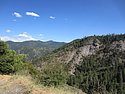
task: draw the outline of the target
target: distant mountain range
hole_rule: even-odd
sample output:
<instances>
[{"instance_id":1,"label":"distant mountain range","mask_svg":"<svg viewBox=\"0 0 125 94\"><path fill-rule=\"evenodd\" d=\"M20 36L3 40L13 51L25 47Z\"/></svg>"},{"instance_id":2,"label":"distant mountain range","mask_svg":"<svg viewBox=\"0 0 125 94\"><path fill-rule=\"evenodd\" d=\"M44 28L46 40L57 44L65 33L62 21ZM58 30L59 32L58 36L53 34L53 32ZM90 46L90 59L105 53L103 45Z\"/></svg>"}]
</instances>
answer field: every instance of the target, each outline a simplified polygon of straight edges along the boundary
<instances>
[{"instance_id":1,"label":"distant mountain range","mask_svg":"<svg viewBox=\"0 0 125 94\"><path fill-rule=\"evenodd\" d=\"M49 41L45 42L41 41L29 41L19 42L7 41L8 45L9 43L9 48L16 51L17 52L22 54L26 54L28 58L29 61L30 59L30 61L35 58L42 57L47 54L52 52L54 50L66 44L65 42L61 42Z\"/></svg>"}]
</instances>

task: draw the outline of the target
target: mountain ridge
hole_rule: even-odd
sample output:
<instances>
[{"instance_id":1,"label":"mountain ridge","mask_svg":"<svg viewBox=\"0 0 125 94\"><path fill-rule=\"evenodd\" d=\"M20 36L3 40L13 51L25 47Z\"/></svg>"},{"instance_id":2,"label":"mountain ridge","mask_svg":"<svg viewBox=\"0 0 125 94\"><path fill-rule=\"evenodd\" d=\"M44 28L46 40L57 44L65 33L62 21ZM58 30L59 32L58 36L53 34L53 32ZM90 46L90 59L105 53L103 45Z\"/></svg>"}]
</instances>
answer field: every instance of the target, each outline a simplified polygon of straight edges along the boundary
<instances>
[{"instance_id":1,"label":"mountain ridge","mask_svg":"<svg viewBox=\"0 0 125 94\"><path fill-rule=\"evenodd\" d=\"M121 34L117 35L111 34L113 35L97 36L91 36L79 39L73 40L72 42L68 43L65 45L57 49L56 49L49 54L44 57L42 57L38 59L35 61L33 62L37 62L39 66L41 66L42 68L43 63L50 62L57 62L69 64L71 61L74 67L75 64L79 64L82 60L80 60L84 57L88 57L87 56L96 54L96 53L102 49L107 45L112 44L111 47L118 45L116 44L122 45L122 48L125 49L124 46L125 34ZM120 41L122 42L119 42Z\"/></svg>"},{"instance_id":2,"label":"mountain ridge","mask_svg":"<svg viewBox=\"0 0 125 94\"><path fill-rule=\"evenodd\" d=\"M75 40L55 50L50 54L44 57L37 59L35 65L40 68L41 68L50 63L62 63L67 64L70 75L69 79L67 83L69 85L80 89L86 93L89 94L125 94L125 48L125 34L121 34L117 35L111 34L113 35L97 36L93 36L87 37L80 39Z\"/></svg>"},{"instance_id":3,"label":"mountain ridge","mask_svg":"<svg viewBox=\"0 0 125 94\"><path fill-rule=\"evenodd\" d=\"M29 41L19 42L7 41L8 45L9 43L9 48L16 51L17 52L22 54L26 54L28 58L28 60L30 60L37 57L41 57L53 51L53 50L58 48L66 44L67 43L63 42L49 41L44 42L42 41Z\"/></svg>"}]
</instances>

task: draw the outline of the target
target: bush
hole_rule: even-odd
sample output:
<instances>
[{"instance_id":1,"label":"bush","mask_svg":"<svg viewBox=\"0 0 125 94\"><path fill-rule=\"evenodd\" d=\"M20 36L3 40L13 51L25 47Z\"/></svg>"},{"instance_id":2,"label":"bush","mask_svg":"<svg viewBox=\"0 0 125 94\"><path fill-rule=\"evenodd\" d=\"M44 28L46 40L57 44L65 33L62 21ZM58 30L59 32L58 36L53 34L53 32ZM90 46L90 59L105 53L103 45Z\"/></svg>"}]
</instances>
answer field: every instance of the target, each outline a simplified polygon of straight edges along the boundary
<instances>
[{"instance_id":1,"label":"bush","mask_svg":"<svg viewBox=\"0 0 125 94\"><path fill-rule=\"evenodd\" d=\"M54 87L61 85L66 84L68 76L68 71L65 65L64 64L56 63L51 63L47 65L42 69L41 78L40 76L40 81L43 85L48 86L56 86Z\"/></svg>"},{"instance_id":2,"label":"bush","mask_svg":"<svg viewBox=\"0 0 125 94\"><path fill-rule=\"evenodd\" d=\"M6 74L13 73L14 72L14 68L11 64L3 62L0 62L0 74L4 74L2 73Z\"/></svg>"},{"instance_id":3,"label":"bush","mask_svg":"<svg viewBox=\"0 0 125 94\"><path fill-rule=\"evenodd\" d=\"M18 70L20 70L24 68L25 67L24 63L25 65L25 55L21 54L18 54L13 50L8 49L8 46L5 42L1 41L0 42L0 74L8 74L16 72Z\"/></svg>"}]
</instances>

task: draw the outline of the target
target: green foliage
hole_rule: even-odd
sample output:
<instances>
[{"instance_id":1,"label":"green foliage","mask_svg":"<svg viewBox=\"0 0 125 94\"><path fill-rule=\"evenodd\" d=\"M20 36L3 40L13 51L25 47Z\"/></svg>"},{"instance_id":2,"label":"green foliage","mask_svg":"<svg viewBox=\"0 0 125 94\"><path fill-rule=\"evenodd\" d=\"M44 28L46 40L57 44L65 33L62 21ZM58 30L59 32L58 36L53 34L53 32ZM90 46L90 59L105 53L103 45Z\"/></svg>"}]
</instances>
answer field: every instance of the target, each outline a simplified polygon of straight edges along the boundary
<instances>
[{"instance_id":1,"label":"green foliage","mask_svg":"<svg viewBox=\"0 0 125 94\"><path fill-rule=\"evenodd\" d=\"M125 75L124 71L125 61L125 51L119 50L116 48L117 49L112 49L107 46L106 46L95 54L96 55L87 56L89 57L85 57L81 60L83 60L79 66L78 64L74 73L74 75L71 75L68 82L69 85L79 88L86 92L88 94L96 94L98 92L101 94L124 94L125 92ZM102 54L102 50L103 50L103 53ZM105 52L104 50L108 50L106 51ZM94 93L95 91L96 93Z\"/></svg>"},{"instance_id":2,"label":"green foliage","mask_svg":"<svg viewBox=\"0 0 125 94\"><path fill-rule=\"evenodd\" d=\"M47 64L42 70L40 81L43 85L48 86L57 86L66 84L68 76L68 72L67 68L64 64L56 63L49 63L51 64Z\"/></svg>"},{"instance_id":3,"label":"green foliage","mask_svg":"<svg viewBox=\"0 0 125 94\"><path fill-rule=\"evenodd\" d=\"M0 42L0 56L6 53L6 48L7 50L8 46L5 42L1 41Z\"/></svg>"},{"instance_id":4,"label":"green foliage","mask_svg":"<svg viewBox=\"0 0 125 94\"><path fill-rule=\"evenodd\" d=\"M0 75L2 73L6 74L13 73L14 72L14 68L11 64L4 62L0 62Z\"/></svg>"},{"instance_id":5,"label":"green foliage","mask_svg":"<svg viewBox=\"0 0 125 94\"><path fill-rule=\"evenodd\" d=\"M15 69L16 73L14 74L25 75L29 75L33 77L31 78L38 80L41 74L40 75L40 71L35 68L32 64L33 63L20 63L22 64L17 63L13 66L17 67Z\"/></svg>"},{"instance_id":6,"label":"green foliage","mask_svg":"<svg viewBox=\"0 0 125 94\"><path fill-rule=\"evenodd\" d=\"M14 51L13 50L9 50L7 44L5 42L1 41L0 42L0 73L5 74L13 73L17 71L17 70L21 70L22 69L21 66L25 61L25 55L19 54L18 54Z\"/></svg>"},{"instance_id":7,"label":"green foliage","mask_svg":"<svg viewBox=\"0 0 125 94\"><path fill-rule=\"evenodd\" d=\"M112 34L111 35L99 36L91 36L80 39L75 40L67 44L60 48L55 50L50 54L37 60L38 64L35 66L42 67L43 64L44 66L43 62L45 62L45 64L51 62L50 64L53 62L58 62L56 61L62 62L60 63L66 62L71 64L71 66L75 67L75 71L73 75L70 75L70 76L67 83L72 86L82 89L85 92L89 94L97 94L97 92L101 94L125 94L125 68L124 70L125 64L125 50L123 42L124 44L125 42L125 34L116 35ZM51 65L50 66L48 65L50 67L47 67L42 71L41 82L45 85L49 86L54 85L58 85L58 81L57 78L60 77L58 72L55 72L59 70ZM79 65L75 65L74 58L77 59L83 53L78 51L81 47L88 46L88 45L96 48L97 46L97 50L93 51L96 53L85 57L84 54L77 63L81 63ZM67 56L70 56L71 53L77 51L70 59L67 59ZM69 62L66 61L69 60Z\"/></svg>"},{"instance_id":8,"label":"green foliage","mask_svg":"<svg viewBox=\"0 0 125 94\"><path fill-rule=\"evenodd\" d=\"M91 42L102 44L107 45L105 44L110 44L115 41L117 41L124 40L125 38L125 34L121 34L117 35L113 34L109 34L109 35L95 36L96 35L92 36L86 37L79 39L73 40L72 42L68 43L65 45L53 51L55 53L66 51L71 51L80 47L82 47L88 44L91 44Z\"/></svg>"}]
</instances>

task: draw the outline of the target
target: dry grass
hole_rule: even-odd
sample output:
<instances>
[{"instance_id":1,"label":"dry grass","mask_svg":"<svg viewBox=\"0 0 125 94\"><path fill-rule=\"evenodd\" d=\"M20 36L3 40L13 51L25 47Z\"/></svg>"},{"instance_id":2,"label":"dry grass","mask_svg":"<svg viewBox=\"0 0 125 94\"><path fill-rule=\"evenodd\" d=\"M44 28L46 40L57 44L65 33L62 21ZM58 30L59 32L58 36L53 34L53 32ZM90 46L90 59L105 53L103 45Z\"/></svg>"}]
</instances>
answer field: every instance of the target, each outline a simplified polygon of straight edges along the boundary
<instances>
[{"instance_id":1,"label":"dry grass","mask_svg":"<svg viewBox=\"0 0 125 94\"><path fill-rule=\"evenodd\" d=\"M6 83L11 77L12 76L6 75L0 75L0 85L2 85Z\"/></svg>"},{"instance_id":2,"label":"dry grass","mask_svg":"<svg viewBox=\"0 0 125 94\"><path fill-rule=\"evenodd\" d=\"M69 87L69 86L57 88L51 87L45 87L41 85L35 84L35 80L34 82L30 76L15 75L11 76L7 75L0 75L0 94L2 94L4 91L4 94L9 94L8 92L12 91L11 92L11 94L86 94L82 92L81 91L74 88ZM16 92L21 92L19 93Z\"/></svg>"}]
</instances>

